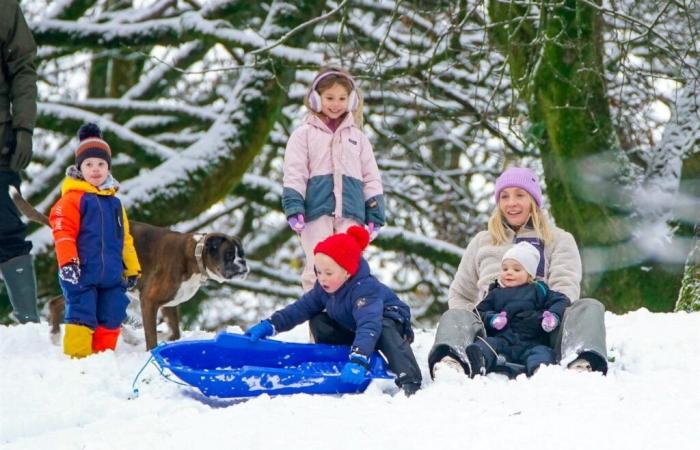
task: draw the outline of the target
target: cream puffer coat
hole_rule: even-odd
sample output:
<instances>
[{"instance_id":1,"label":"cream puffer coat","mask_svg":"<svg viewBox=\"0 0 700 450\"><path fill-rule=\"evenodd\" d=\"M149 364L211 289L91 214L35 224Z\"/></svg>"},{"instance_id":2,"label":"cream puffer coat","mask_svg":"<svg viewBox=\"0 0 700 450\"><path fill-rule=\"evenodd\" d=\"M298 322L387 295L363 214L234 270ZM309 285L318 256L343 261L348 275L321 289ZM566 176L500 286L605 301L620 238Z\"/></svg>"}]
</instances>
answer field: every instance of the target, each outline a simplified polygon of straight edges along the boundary
<instances>
[{"instance_id":1,"label":"cream puffer coat","mask_svg":"<svg viewBox=\"0 0 700 450\"><path fill-rule=\"evenodd\" d=\"M494 245L488 231L480 231L468 244L449 290L448 303L450 309L472 309L487 295L489 285L498 278L503 254L514 245L516 239L537 237L532 228L523 227L517 234L511 229L507 227L506 232L510 242L503 245ZM544 280L551 289L565 294L572 302L579 299L582 274L581 258L575 240L571 234L552 225L553 242L544 247Z\"/></svg>"}]
</instances>

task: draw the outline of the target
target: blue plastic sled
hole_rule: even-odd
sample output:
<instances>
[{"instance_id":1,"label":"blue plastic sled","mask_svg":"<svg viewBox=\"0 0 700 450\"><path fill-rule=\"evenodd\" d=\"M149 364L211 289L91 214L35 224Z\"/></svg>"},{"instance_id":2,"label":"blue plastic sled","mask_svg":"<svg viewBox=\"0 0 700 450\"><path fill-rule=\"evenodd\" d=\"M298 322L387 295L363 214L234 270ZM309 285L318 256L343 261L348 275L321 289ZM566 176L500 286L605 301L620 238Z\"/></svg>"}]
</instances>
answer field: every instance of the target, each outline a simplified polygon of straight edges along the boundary
<instances>
[{"instance_id":1,"label":"blue plastic sled","mask_svg":"<svg viewBox=\"0 0 700 450\"><path fill-rule=\"evenodd\" d=\"M274 340L262 340L254 342L244 335L229 333L220 333L213 339L176 342L159 346L151 351L154 359L161 369L168 369L184 382L197 388L206 396L224 398L257 396L261 394L278 395L301 393L324 394L360 393L365 390L373 378L393 378L387 371L383 358L376 351L370 359L370 377L358 386L340 381L340 372L344 364L348 361L349 347L320 344L287 343Z\"/></svg>"}]
</instances>

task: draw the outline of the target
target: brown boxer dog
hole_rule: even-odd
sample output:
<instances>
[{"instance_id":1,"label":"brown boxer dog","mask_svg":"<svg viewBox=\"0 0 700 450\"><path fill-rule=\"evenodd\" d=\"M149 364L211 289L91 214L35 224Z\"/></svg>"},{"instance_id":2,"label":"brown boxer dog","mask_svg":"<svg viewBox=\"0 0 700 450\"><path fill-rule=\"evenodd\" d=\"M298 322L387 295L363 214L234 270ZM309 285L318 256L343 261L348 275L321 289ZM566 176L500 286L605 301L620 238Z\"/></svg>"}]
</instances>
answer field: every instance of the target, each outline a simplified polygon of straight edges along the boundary
<instances>
[{"instance_id":1,"label":"brown boxer dog","mask_svg":"<svg viewBox=\"0 0 700 450\"><path fill-rule=\"evenodd\" d=\"M211 279L220 283L235 277L243 277L249 272L241 243L238 238L219 233L198 234L194 233L183 233L130 220L130 229L142 271L135 290L127 293L132 301L139 300L147 350L154 348L157 344L157 314L159 308L171 332L168 340L180 339L179 321L180 317L178 305L192 298L204 282ZM27 202L16 189L10 187L10 195L18 209L29 219L48 226L48 218ZM62 295L49 300L49 321L51 326L52 340L57 341L64 312L64 300Z\"/></svg>"}]
</instances>

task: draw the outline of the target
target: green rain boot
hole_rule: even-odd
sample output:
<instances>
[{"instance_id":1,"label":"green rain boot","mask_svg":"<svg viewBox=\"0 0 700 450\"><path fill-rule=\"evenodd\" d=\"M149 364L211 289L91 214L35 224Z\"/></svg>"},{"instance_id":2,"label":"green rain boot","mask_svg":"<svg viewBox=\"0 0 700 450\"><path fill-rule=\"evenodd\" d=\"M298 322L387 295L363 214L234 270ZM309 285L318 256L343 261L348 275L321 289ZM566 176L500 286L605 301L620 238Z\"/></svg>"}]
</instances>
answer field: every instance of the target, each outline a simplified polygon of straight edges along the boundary
<instances>
[{"instance_id":1,"label":"green rain boot","mask_svg":"<svg viewBox=\"0 0 700 450\"><path fill-rule=\"evenodd\" d=\"M36 288L36 282L33 264L31 255L22 255L9 260L0 265L0 270L4 279L8 291L8 295L13 308L13 313L14 319L21 323L34 322L39 322L39 318L37 309Z\"/></svg>"}]
</instances>

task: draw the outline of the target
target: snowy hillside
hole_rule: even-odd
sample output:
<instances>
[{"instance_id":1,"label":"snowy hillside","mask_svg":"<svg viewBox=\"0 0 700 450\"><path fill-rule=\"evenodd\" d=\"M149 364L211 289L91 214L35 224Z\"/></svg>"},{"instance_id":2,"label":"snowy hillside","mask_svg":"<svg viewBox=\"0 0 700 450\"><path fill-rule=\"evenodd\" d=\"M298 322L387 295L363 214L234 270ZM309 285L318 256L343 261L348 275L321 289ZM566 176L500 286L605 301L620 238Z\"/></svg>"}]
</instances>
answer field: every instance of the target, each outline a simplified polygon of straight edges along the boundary
<instances>
[{"instance_id":1,"label":"snowy hillside","mask_svg":"<svg viewBox=\"0 0 700 450\"><path fill-rule=\"evenodd\" d=\"M621 316L607 314L608 344L613 361L608 375L574 373L558 367L545 367L532 378L510 381L497 374L470 380L448 372L432 382L427 375L426 358L435 330L419 331L414 347L425 377L422 391L408 400L390 384L373 385L362 395L261 397L241 401L208 399L195 391L164 380L152 365L147 366L138 385L141 395L132 399L131 383L149 356L140 348L121 343L117 350L81 360L66 360L59 347L49 344L47 325L0 327L0 449L102 450L177 449L468 449L501 448L536 449L700 449L700 393L696 382L700 367L700 313L654 314L641 310ZM308 332L303 326L277 337L282 340L304 342ZM184 332L187 339L211 336L200 332Z\"/></svg>"}]
</instances>

